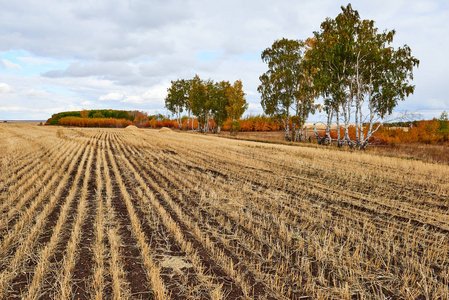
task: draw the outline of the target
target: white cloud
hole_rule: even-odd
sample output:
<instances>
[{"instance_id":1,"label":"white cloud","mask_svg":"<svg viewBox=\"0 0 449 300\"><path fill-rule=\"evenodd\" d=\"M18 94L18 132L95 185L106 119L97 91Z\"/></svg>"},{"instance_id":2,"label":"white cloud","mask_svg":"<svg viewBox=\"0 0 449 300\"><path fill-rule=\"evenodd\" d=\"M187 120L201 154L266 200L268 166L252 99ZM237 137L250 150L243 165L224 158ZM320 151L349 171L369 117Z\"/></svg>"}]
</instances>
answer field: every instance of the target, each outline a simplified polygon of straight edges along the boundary
<instances>
[{"instance_id":1,"label":"white cloud","mask_svg":"<svg viewBox=\"0 0 449 300\"><path fill-rule=\"evenodd\" d=\"M5 83L0 83L0 94L5 94L12 93L14 92L14 88L9 85Z\"/></svg>"},{"instance_id":2,"label":"white cloud","mask_svg":"<svg viewBox=\"0 0 449 300\"><path fill-rule=\"evenodd\" d=\"M128 96L123 100L120 102L127 103L136 104L140 104L144 103L144 100L142 96L134 95L130 95L132 96Z\"/></svg>"},{"instance_id":3,"label":"white cloud","mask_svg":"<svg viewBox=\"0 0 449 300\"><path fill-rule=\"evenodd\" d=\"M0 62L0 66L1 68L12 69L22 69L22 67L18 64L17 64L5 59L1 59Z\"/></svg>"},{"instance_id":4,"label":"white cloud","mask_svg":"<svg viewBox=\"0 0 449 300\"><path fill-rule=\"evenodd\" d=\"M112 79L118 77L130 76L133 75L134 69L132 65L126 62L100 62L90 63L74 62L69 65L65 70L55 70L49 71L43 74L44 76L52 78L65 77L83 77L94 76L108 79Z\"/></svg>"},{"instance_id":5,"label":"white cloud","mask_svg":"<svg viewBox=\"0 0 449 300\"><path fill-rule=\"evenodd\" d=\"M81 105L86 106L90 106L94 104L94 102L90 101L85 101L81 102Z\"/></svg>"},{"instance_id":6,"label":"white cloud","mask_svg":"<svg viewBox=\"0 0 449 300\"><path fill-rule=\"evenodd\" d=\"M143 108L164 113L163 103L170 80L193 77L197 73L204 79L229 80L242 79L251 112L261 114L260 96L257 90L260 75L268 68L260 59L260 53L277 39L284 37L299 39L310 37L326 17L335 17L340 11L340 4L332 0L314 1L278 0L244 1L230 0L225 2L201 0L193 1L172 0L162 1L112 1L107 0L51 3L47 1L20 0L3 2L0 12L0 82L7 82L12 86L0 84L0 94L8 93L12 100L1 99L2 105L23 105L25 119L27 108L36 108L47 114L47 109L65 110L109 105L117 109ZM446 53L449 46L449 8L447 1L361 0L352 5L362 18L375 20L379 30L396 29L395 46L409 44L415 56L421 60L420 68L415 70L416 93L400 105L430 111L439 106L449 108L449 100L446 96L449 92ZM201 53L215 53L220 55L201 57ZM8 51L17 51L15 56L7 56ZM16 22L19 17L28 22Z\"/></svg>"},{"instance_id":7,"label":"white cloud","mask_svg":"<svg viewBox=\"0 0 449 300\"><path fill-rule=\"evenodd\" d=\"M154 86L153 88L152 88L146 91L142 94L142 98L147 99L165 99L165 98L167 94L167 89L169 86L169 84L165 85Z\"/></svg>"},{"instance_id":8,"label":"white cloud","mask_svg":"<svg viewBox=\"0 0 449 300\"><path fill-rule=\"evenodd\" d=\"M125 96L121 93L117 92L110 92L109 94L103 95L98 98L101 101L118 101L123 99L124 97Z\"/></svg>"},{"instance_id":9,"label":"white cloud","mask_svg":"<svg viewBox=\"0 0 449 300\"><path fill-rule=\"evenodd\" d=\"M23 94L28 96L37 97L47 97L51 95L47 92L48 91L35 89L30 89L25 91L24 90Z\"/></svg>"},{"instance_id":10,"label":"white cloud","mask_svg":"<svg viewBox=\"0 0 449 300\"><path fill-rule=\"evenodd\" d=\"M19 111L23 110L23 108L18 106L0 106L0 111L7 112Z\"/></svg>"},{"instance_id":11,"label":"white cloud","mask_svg":"<svg viewBox=\"0 0 449 300\"><path fill-rule=\"evenodd\" d=\"M31 65L40 65L51 64L55 64L57 63L48 59L36 57L17 57L17 59L26 64Z\"/></svg>"}]
</instances>

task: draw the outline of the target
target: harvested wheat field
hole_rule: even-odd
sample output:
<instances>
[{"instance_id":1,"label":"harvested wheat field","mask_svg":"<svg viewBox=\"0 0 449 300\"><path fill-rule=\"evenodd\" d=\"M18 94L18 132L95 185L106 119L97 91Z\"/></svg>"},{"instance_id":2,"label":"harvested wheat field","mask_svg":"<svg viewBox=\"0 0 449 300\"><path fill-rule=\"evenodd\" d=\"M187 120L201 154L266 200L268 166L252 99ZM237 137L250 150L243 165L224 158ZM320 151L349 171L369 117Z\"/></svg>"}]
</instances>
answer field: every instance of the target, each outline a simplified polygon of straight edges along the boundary
<instances>
[{"instance_id":1,"label":"harvested wheat field","mask_svg":"<svg viewBox=\"0 0 449 300\"><path fill-rule=\"evenodd\" d=\"M368 299L447 299L449 292L449 230L449 166L320 148L271 145L184 133L167 134L156 130L86 129L53 127L8 123L0 126L0 299Z\"/></svg>"}]
</instances>

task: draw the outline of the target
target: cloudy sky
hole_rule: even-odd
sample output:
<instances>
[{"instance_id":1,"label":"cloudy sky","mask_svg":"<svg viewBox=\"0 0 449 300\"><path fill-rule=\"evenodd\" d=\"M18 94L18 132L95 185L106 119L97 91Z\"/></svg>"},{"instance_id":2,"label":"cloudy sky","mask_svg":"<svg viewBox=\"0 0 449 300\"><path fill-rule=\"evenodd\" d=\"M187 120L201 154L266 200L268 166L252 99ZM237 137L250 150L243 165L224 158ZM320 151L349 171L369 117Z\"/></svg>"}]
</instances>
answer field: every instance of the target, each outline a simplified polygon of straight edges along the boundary
<instances>
[{"instance_id":1,"label":"cloudy sky","mask_svg":"<svg viewBox=\"0 0 449 300\"><path fill-rule=\"evenodd\" d=\"M205 79L234 81L241 78L250 105L247 113L255 114L262 113L258 91L259 77L267 68L260 58L261 51L272 45L273 41L280 38L303 39L310 37L326 17L334 18L347 3L331 0L309 1L303 0L197 1L165 0L98 0L94 1L18 0L0 0L0 119L46 119L56 112L72 110L103 108L134 110L143 110L149 113L165 113L164 99L171 80L191 78L196 74ZM449 53L449 2L432 0L368 0L364 1L352 1L353 8L359 11L362 18L375 20L379 30L396 29L394 46L410 45L414 56L420 59L420 67L414 71L416 92L397 107L397 111L419 112L425 118L438 117L444 110L449 111L449 63L446 57ZM320 117L311 116L310 121Z\"/></svg>"}]
</instances>

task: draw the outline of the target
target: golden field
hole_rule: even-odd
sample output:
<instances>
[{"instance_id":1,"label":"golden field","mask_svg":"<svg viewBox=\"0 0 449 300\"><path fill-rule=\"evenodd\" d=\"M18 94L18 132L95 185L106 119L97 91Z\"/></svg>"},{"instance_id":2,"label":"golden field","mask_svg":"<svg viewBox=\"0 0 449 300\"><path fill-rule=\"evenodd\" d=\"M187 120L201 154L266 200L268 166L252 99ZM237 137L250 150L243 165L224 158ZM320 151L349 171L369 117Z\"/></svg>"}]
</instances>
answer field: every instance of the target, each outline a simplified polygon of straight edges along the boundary
<instances>
[{"instance_id":1,"label":"golden field","mask_svg":"<svg viewBox=\"0 0 449 300\"><path fill-rule=\"evenodd\" d=\"M8 123L0 126L0 299L447 299L449 294L449 166L359 152L339 151L329 148L269 144L164 130L76 128L49 127L28 123Z\"/></svg>"}]
</instances>

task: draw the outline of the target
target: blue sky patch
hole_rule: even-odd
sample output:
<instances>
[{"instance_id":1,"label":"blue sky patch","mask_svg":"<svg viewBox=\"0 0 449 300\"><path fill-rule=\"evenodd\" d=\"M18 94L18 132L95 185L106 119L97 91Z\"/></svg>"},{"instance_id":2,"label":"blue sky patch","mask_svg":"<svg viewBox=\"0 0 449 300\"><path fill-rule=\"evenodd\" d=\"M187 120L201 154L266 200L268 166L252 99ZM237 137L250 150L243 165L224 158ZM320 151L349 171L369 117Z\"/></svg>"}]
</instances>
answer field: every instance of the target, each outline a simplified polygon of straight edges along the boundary
<instances>
[{"instance_id":1,"label":"blue sky patch","mask_svg":"<svg viewBox=\"0 0 449 300\"><path fill-rule=\"evenodd\" d=\"M57 60L52 58L40 57L32 54L26 51L20 50L12 50L0 53L0 61L4 60L18 67L5 67L5 62L0 69L0 73L7 74L14 74L24 76L29 76L37 74L41 74L48 71L56 69L64 69L69 66L70 62L66 61Z\"/></svg>"},{"instance_id":2,"label":"blue sky patch","mask_svg":"<svg viewBox=\"0 0 449 300\"><path fill-rule=\"evenodd\" d=\"M195 58L201 61L213 61L220 57L223 53L223 51L202 51L196 55L195 54Z\"/></svg>"}]
</instances>

